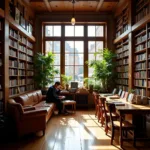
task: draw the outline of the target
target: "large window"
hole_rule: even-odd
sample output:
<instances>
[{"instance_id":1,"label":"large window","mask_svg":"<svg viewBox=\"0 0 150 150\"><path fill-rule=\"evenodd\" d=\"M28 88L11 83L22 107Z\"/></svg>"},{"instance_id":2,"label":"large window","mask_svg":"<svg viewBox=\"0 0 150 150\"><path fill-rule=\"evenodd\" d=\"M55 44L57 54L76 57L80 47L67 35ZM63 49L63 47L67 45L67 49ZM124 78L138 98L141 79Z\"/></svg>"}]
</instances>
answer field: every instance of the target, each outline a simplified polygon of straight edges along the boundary
<instances>
[{"instance_id":1,"label":"large window","mask_svg":"<svg viewBox=\"0 0 150 150\"><path fill-rule=\"evenodd\" d=\"M73 26L69 25L45 25L44 43L45 43L44 47L45 49L45 54L50 51L52 51L55 55L55 67L59 70L59 74L55 76L55 80L60 80L60 74L64 74L69 75L73 77L72 80L74 81L78 81L80 87L81 85L82 87L84 77L89 77L93 74L93 70L87 66L85 62L89 60L97 59L94 55L94 53L100 49L104 49L104 25L77 25Z\"/></svg>"}]
</instances>

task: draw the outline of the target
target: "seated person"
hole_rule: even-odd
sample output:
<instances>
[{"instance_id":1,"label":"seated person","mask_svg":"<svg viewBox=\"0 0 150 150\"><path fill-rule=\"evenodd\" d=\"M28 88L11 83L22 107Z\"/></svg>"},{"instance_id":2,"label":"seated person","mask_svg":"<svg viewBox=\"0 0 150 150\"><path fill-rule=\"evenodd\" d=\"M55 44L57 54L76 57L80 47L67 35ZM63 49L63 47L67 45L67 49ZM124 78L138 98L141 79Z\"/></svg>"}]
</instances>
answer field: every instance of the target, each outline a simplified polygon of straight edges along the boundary
<instances>
[{"instance_id":1,"label":"seated person","mask_svg":"<svg viewBox=\"0 0 150 150\"><path fill-rule=\"evenodd\" d=\"M61 92L60 87L61 87L60 82L55 82L55 84L53 86L49 87L48 91L46 95L46 101L47 103L51 102L55 103L59 111L59 115L60 114L62 113L63 103L61 101L66 97L64 96L59 96L60 90ZM64 113L67 113L66 109Z\"/></svg>"}]
</instances>

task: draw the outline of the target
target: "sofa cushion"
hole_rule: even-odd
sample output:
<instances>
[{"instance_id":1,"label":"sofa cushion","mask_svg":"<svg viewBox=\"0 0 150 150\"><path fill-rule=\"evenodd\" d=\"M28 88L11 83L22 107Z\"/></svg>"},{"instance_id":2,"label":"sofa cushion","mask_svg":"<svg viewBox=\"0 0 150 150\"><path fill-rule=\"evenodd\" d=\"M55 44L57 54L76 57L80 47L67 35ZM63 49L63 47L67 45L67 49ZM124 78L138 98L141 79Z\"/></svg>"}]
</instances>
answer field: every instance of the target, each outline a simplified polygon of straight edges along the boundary
<instances>
[{"instance_id":1,"label":"sofa cushion","mask_svg":"<svg viewBox=\"0 0 150 150\"><path fill-rule=\"evenodd\" d=\"M43 100L42 97L43 99L41 90L36 90L38 91L34 91L37 93L39 102Z\"/></svg>"},{"instance_id":2,"label":"sofa cushion","mask_svg":"<svg viewBox=\"0 0 150 150\"><path fill-rule=\"evenodd\" d=\"M39 103L34 106L36 107L54 107L55 104L53 103L46 103L46 101L43 101L39 102Z\"/></svg>"},{"instance_id":3,"label":"sofa cushion","mask_svg":"<svg viewBox=\"0 0 150 150\"><path fill-rule=\"evenodd\" d=\"M33 97L33 105L35 105L39 102L39 98L36 92L36 91L32 93Z\"/></svg>"},{"instance_id":4,"label":"sofa cushion","mask_svg":"<svg viewBox=\"0 0 150 150\"><path fill-rule=\"evenodd\" d=\"M29 98L27 94L22 94L24 95L21 95L15 98L15 101L21 104L23 105L21 106L32 105L30 101L29 102Z\"/></svg>"}]
</instances>

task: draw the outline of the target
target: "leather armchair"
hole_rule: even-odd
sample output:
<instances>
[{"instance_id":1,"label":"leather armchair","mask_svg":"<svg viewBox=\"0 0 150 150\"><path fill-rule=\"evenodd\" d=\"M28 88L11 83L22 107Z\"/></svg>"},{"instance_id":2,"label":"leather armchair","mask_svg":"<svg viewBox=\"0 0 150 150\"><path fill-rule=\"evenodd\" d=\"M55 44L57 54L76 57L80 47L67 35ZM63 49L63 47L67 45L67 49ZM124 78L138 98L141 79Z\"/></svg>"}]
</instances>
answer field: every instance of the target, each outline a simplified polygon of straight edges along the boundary
<instances>
[{"instance_id":1,"label":"leather armchair","mask_svg":"<svg viewBox=\"0 0 150 150\"><path fill-rule=\"evenodd\" d=\"M8 112L10 116L11 116L14 121L16 125L17 136L19 136L19 137L25 134L26 134L39 131L41 130L43 131L43 135L45 134L46 124L46 119L47 111L45 110L36 110L33 105L33 108L32 106L27 108L23 108L21 104L16 102L14 99L9 99L8 102Z\"/></svg>"}]
</instances>

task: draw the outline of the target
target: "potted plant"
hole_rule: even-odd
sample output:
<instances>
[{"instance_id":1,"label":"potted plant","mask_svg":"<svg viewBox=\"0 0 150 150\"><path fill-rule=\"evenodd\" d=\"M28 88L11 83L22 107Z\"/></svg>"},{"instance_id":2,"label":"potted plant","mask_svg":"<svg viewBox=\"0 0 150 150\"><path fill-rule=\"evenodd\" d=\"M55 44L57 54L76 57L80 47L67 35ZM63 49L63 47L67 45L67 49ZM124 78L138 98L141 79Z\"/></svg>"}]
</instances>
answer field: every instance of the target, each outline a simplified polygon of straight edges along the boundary
<instances>
[{"instance_id":1,"label":"potted plant","mask_svg":"<svg viewBox=\"0 0 150 150\"><path fill-rule=\"evenodd\" d=\"M99 58L103 57L103 60L99 59L90 61L91 62L87 62L88 65L94 69L93 77L97 80L101 81L102 87L104 92L107 92L110 85L111 86L113 85L111 84L116 75L115 72L115 65L116 67L114 59L116 58L116 54L112 52L112 51L107 48L102 49L104 50L97 50L99 51L95 53L95 55L98 59L99 56Z\"/></svg>"},{"instance_id":2,"label":"potted plant","mask_svg":"<svg viewBox=\"0 0 150 150\"><path fill-rule=\"evenodd\" d=\"M72 76L68 76L63 74L61 76L63 85L65 85L66 90L69 90L69 82L72 80Z\"/></svg>"},{"instance_id":3,"label":"potted plant","mask_svg":"<svg viewBox=\"0 0 150 150\"><path fill-rule=\"evenodd\" d=\"M94 79L90 78L84 78L84 87L90 90L89 91L89 92L93 92L93 88L95 83Z\"/></svg>"},{"instance_id":4,"label":"potted plant","mask_svg":"<svg viewBox=\"0 0 150 150\"><path fill-rule=\"evenodd\" d=\"M46 55L45 55L41 53L37 53L34 58L35 75L34 77L36 85L36 87L41 89L44 90L47 88L48 84L49 84L53 83L54 75L56 75L58 72L58 70L54 68L54 61L55 57L53 53L51 52L50 52Z\"/></svg>"}]
</instances>

